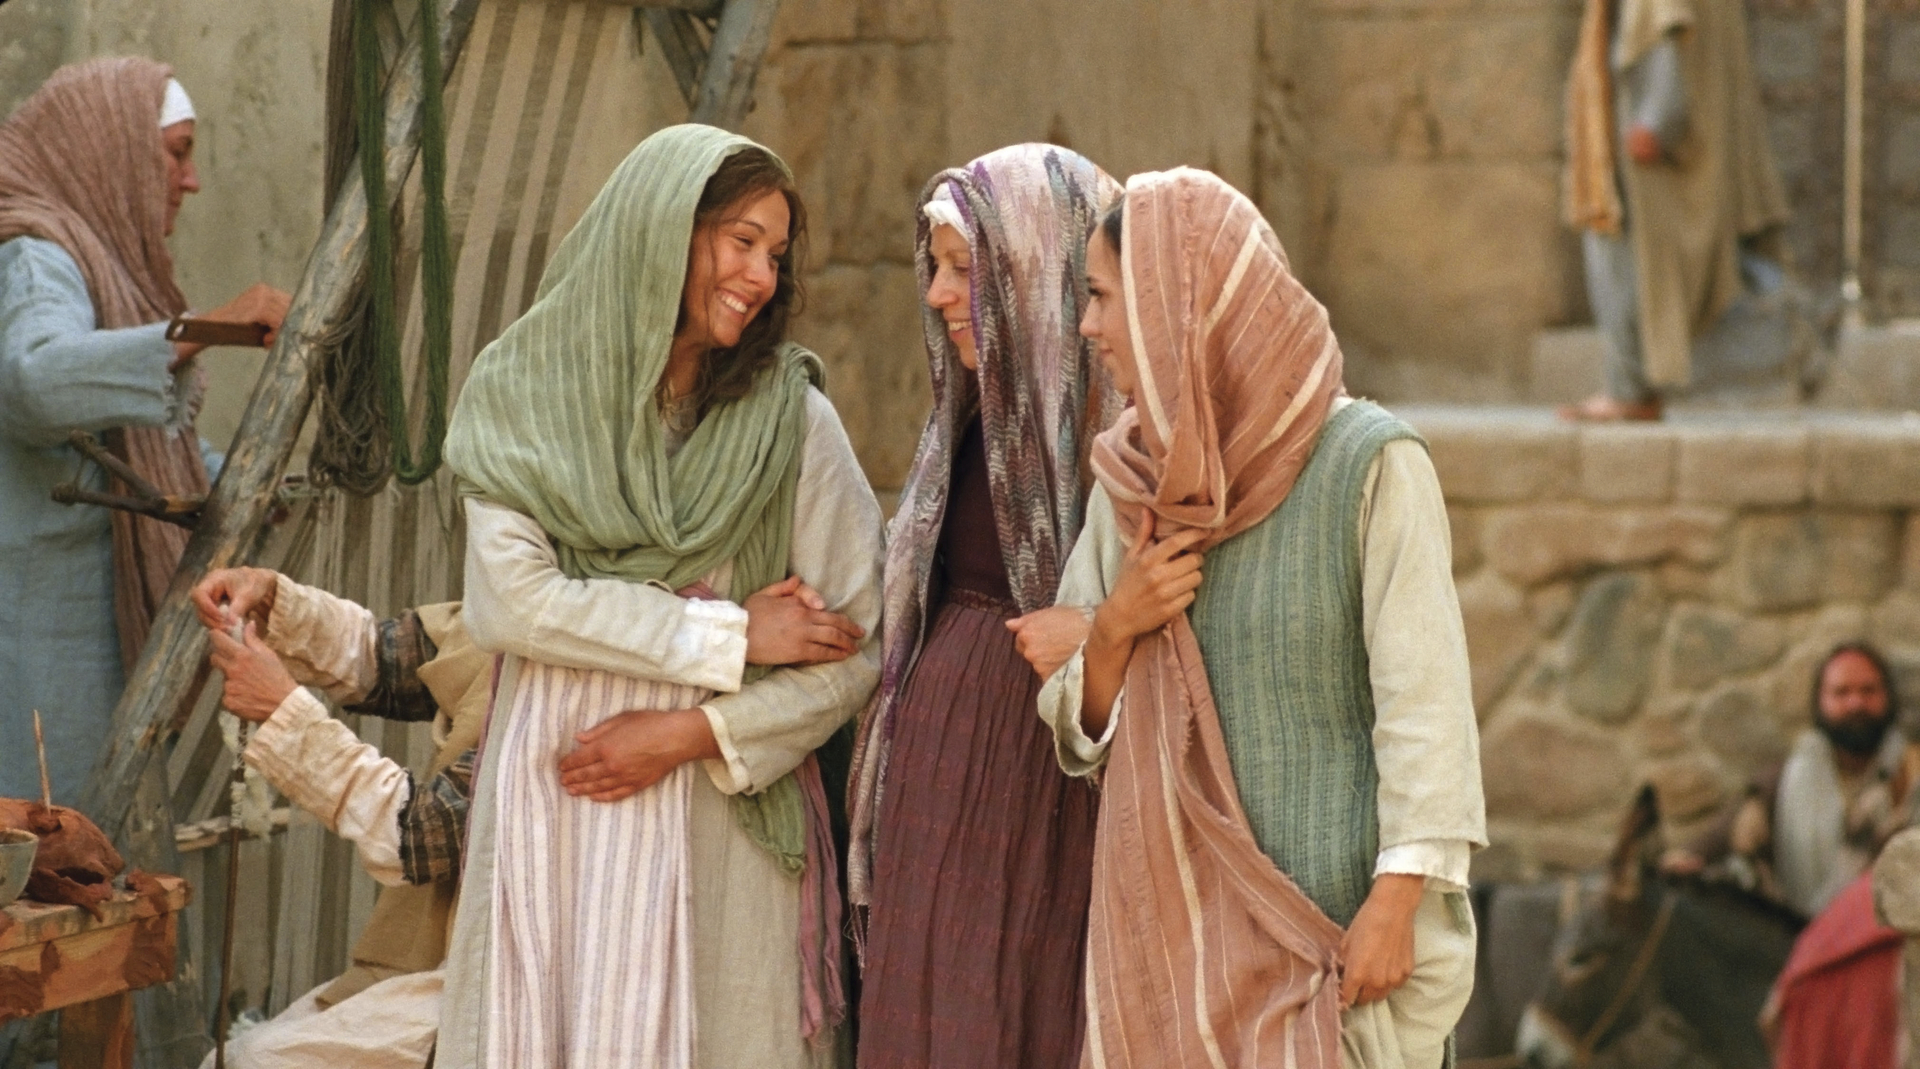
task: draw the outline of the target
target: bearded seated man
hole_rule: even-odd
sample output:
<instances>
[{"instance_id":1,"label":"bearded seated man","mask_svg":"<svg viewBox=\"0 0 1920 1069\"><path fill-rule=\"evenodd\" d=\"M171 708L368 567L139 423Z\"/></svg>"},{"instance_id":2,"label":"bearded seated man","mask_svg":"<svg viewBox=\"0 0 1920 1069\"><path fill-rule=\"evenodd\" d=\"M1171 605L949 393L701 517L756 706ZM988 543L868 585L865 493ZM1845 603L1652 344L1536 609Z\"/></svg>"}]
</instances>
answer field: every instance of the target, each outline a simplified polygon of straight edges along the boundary
<instances>
[{"instance_id":1,"label":"bearded seated man","mask_svg":"<svg viewBox=\"0 0 1920 1069\"><path fill-rule=\"evenodd\" d=\"M1798 939L1762 1013L1762 1025L1773 1047L1775 1069L1883 1069L1894 1064L1899 1026L1898 970L1904 936L1877 921L1868 866L1894 832L1913 822L1920 751L1900 733L1894 681L1882 656L1865 642L1838 646L1815 671L1813 725L1799 736L1784 763L1754 785L1715 832L1693 850L1671 851L1664 861L1668 870L1722 875L1780 901L1811 920Z\"/></svg>"},{"instance_id":2,"label":"bearded seated man","mask_svg":"<svg viewBox=\"0 0 1920 1069\"><path fill-rule=\"evenodd\" d=\"M1816 916L1864 871L1889 837L1912 820L1910 788L1920 770L1920 752L1898 728L1898 707L1893 678L1883 657L1868 643L1839 645L1815 670L1811 725L1800 733L1783 762L1755 780L1714 829L1692 847L1670 850L1663 860L1664 868L1679 875L1708 871L1785 904L1807 919Z\"/></svg>"}]
</instances>

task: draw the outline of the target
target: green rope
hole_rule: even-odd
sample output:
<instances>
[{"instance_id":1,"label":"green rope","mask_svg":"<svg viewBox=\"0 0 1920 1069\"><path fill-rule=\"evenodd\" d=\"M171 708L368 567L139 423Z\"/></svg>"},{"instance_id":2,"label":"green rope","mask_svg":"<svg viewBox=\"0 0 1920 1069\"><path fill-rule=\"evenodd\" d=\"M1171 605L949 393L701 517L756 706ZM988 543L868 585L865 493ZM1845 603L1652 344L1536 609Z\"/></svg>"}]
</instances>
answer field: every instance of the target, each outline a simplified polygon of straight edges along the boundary
<instances>
[{"instance_id":1,"label":"green rope","mask_svg":"<svg viewBox=\"0 0 1920 1069\"><path fill-rule=\"evenodd\" d=\"M382 65L371 0L358 0L354 16L354 91L362 176L367 195L369 227L368 287L371 298L374 370L390 436L395 478L404 486L428 480L439 467L445 431L451 339L452 268L445 195L445 137L442 58L440 50L438 0L421 0L419 32L423 82L421 147L424 211L421 263L427 408L417 463L411 440L396 307L394 229L385 183L385 107Z\"/></svg>"}]
</instances>

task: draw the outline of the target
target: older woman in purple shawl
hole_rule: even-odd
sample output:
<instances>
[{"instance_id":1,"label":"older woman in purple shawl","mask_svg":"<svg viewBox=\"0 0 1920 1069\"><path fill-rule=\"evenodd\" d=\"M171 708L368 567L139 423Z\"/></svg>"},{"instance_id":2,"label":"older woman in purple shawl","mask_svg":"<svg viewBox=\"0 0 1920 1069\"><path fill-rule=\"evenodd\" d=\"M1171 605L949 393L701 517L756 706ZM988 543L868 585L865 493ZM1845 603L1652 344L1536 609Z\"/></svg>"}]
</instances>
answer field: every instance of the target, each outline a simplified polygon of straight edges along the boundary
<instances>
[{"instance_id":1,"label":"older woman in purple shawl","mask_svg":"<svg viewBox=\"0 0 1920 1069\"><path fill-rule=\"evenodd\" d=\"M1004 148L934 177L923 194L916 250L934 402L890 535L886 565L882 683L864 720L851 783L850 890L864 932L859 1064L862 1068L1065 1067L1078 1063L1081 1041L1080 991L1096 803L1091 787L1062 776L1034 704L1040 682L1015 642L1024 625L1052 605L1063 565L1083 522L1090 442L1119 412L1119 397L1075 328L1086 299L1083 260L1087 236L1119 187L1094 164L1064 148L1032 144ZM1049 636L1076 630L1049 619Z\"/></svg>"}]
</instances>

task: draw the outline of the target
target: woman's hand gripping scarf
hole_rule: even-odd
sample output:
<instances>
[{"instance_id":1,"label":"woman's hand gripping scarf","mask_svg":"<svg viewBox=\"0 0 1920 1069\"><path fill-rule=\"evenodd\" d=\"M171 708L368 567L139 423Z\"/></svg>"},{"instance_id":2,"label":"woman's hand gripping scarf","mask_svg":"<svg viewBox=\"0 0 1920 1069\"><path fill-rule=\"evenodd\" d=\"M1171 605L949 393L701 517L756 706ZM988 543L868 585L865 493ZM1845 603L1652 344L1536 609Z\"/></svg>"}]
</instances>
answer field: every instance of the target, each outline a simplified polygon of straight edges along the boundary
<instances>
[{"instance_id":1,"label":"woman's hand gripping scarf","mask_svg":"<svg viewBox=\"0 0 1920 1069\"><path fill-rule=\"evenodd\" d=\"M913 668L924 636L930 580L957 447L975 412L982 418L997 533L1015 600L1023 613L1052 604L1065 560L1080 530L1089 483L1087 459L1093 437L1116 417L1121 403L1105 370L1077 330L1086 296L1085 242L1120 187L1089 159L1047 143L1005 147L933 177L922 192L916 246L916 266L923 297L933 280L929 203L940 196L946 218L957 218L971 251L973 334L979 359L977 375L961 364L940 312L921 303L934 402L889 532L884 588L881 683L863 719L850 782L852 831L849 864L850 897L857 907L870 902L871 855L890 751L894 706Z\"/></svg>"},{"instance_id":2,"label":"woman's hand gripping scarf","mask_svg":"<svg viewBox=\"0 0 1920 1069\"><path fill-rule=\"evenodd\" d=\"M1259 848L1239 802L1204 663L1186 615L1138 642L1126 675L1125 700L1106 772L1096 841L1086 983L1088 1067L1270 1064L1337 1069L1341 1055L1338 955L1342 933ZM1198 527L1209 548L1258 523L1283 501L1310 456L1342 382L1342 358L1323 307L1297 282L1273 233L1250 200L1210 173L1183 168L1129 179L1120 270L1138 381L1133 403L1094 444L1092 468L1113 499L1120 530L1128 539L1150 511L1157 539Z\"/></svg>"}]
</instances>

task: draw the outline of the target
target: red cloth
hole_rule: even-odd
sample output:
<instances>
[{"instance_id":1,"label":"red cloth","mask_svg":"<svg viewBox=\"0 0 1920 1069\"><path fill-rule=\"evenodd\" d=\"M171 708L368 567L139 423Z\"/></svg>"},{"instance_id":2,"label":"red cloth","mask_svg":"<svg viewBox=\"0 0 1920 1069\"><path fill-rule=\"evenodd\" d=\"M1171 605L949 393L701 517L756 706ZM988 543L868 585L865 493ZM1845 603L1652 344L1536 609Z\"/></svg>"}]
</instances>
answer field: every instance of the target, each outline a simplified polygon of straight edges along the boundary
<instances>
[{"instance_id":1,"label":"red cloth","mask_svg":"<svg viewBox=\"0 0 1920 1069\"><path fill-rule=\"evenodd\" d=\"M1775 1051L1775 1069L1895 1069L1899 1026L1898 969L1904 935L1880 924L1875 915L1871 878L1868 872L1849 885L1801 934L1773 991L1781 1025Z\"/></svg>"}]
</instances>

